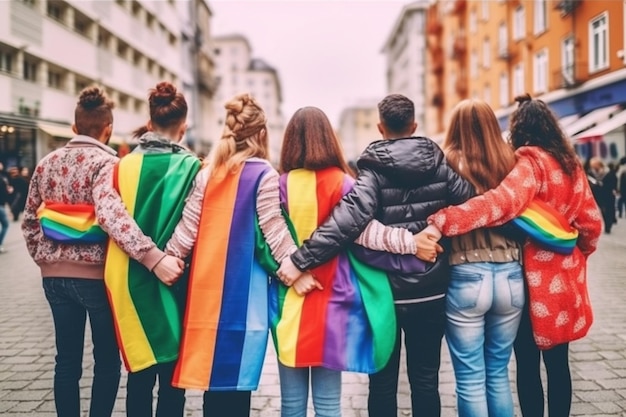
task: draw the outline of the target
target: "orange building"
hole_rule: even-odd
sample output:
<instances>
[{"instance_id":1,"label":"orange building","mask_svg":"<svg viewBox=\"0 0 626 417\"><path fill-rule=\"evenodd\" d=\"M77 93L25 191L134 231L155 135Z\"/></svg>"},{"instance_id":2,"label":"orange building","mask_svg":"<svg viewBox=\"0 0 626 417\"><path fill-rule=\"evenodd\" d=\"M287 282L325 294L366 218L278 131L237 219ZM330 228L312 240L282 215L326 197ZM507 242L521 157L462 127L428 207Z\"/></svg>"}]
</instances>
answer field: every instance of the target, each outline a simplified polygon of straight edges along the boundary
<instances>
[{"instance_id":1,"label":"orange building","mask_svg":"<svg viewBox=\"0 0 626 417\"><path fill-rule=\"evenodd\" d=\"M428 12L426 31L428 39L428 102L431 106L427 114L433 120L438 120L444 132L452 108L463 98L479 98L488 102L494 109L503 129L507 129L508 117L514 108L514 97L526 92L549 103L575 144L580 155L586 158L596 154L608 160L615 160L626 154L626 134L623 127L626 122L626 68L624 23L626 19L625 0L609 1L583 0L440 0L433 3Z\"/></svg>"}]
</instances>

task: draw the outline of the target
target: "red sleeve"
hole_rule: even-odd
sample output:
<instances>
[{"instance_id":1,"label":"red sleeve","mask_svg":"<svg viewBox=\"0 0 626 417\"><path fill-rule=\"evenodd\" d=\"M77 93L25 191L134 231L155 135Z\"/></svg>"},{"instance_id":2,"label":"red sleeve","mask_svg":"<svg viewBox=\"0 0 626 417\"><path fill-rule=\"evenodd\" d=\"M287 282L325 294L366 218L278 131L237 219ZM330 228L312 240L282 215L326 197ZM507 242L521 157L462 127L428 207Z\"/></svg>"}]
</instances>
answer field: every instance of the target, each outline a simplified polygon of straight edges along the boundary
<instances>
[{"instance_id":1,"label":"red sleeve","mask_svg":"<svg viewBox=\"0 0 626 417\"><path fill-rule=\"evenodd\" d=\"M460 235L479 228L497 226L501 225L517 217L527 206L537 193L540 185L535 176L532 160L525 156L519 156L516 165L504 179L499 186L480 195L472 198L462 204L442 209L428 218L428 222L435 225L445 236L453 236Z\"/></svg>"}]
</instances>

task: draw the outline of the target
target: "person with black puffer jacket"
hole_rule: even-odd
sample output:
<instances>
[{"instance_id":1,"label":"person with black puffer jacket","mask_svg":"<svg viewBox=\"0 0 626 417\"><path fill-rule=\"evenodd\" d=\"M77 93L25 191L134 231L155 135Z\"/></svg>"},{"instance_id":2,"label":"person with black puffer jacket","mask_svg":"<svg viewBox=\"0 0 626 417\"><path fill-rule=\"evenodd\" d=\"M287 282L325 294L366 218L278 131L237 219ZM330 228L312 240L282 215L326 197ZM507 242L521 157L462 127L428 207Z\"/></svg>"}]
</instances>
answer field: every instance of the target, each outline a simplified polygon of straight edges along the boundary
<instances>
[{"instance_id":1,"label":"person with black puffer jacket","mask_svg":"<svg viewBox=\"0 0 626 417\"><path fill-rule=\"evenodd\" d=\"M378 105L380 121L378 127L384 139L371 143L365 150L357 162L359 174L351 192L345 195L329 217L296 252L282 262L278 277L296 278L304 271L317 267L337 254L342 248L355 240L373 218L387 225L406 228L415 234L425 228L427 217L441 208L461 203L474 195L474 187L448 166L443 153L437 144L429 138L412 136L417 128L413 102L404 96L393 94L384 98ZM445 298L450 277L447 256L445 250L439 257L434 251L421 273L403 273L403 263L416 261L414 257L398 258L404 255L391 255L393 267L387 268L395 300L398 326L394 353L384 369L370 376L368 405L369 417L387 417L397 415L397 392L400 357L400 334L404 332L408 374L411 388L412 413L416 416L440 417L441 407L438 386L441 346L446 321ZM365 257L373 262L380 257L368 252ZM447 247L449 242L443 241L442 246Z\"/></svg>"}]
</instances>

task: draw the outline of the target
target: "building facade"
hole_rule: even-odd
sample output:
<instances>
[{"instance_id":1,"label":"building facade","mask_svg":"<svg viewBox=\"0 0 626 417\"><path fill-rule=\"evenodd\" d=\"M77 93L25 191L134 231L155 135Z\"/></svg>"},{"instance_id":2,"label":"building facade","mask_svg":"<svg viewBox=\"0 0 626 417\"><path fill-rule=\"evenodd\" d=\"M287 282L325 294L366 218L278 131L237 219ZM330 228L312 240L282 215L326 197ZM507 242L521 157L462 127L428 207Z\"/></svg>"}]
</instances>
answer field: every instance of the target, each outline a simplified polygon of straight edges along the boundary
<instances>
[{"instance_id":1,"label":"building facade","mask_svg":"<svg viewBox=\"0 0 626 417\"><path fill-rule=\"evenodd\" d=\"M147 91L162 80L171 81L185 92L196 113L199 101L188 89L199 77L197 73L189 75L185 64L183 26L187 26L180 9L189 6L188 2L131 0L99 1L63 0L14 0L0 3L0 89L6 93L0 98L0 159L7 166L34 166L38 159L66 142L72 136L71 127L77 94L88 85L95 84L102 86L116 103L113 143L120 144L131 140L131 132L146 122L148 116ZM204 7L205 17L210 18L210 11L205 1L195 0L197 7L188 17L197 16L197 11ZM209 32L205 28L194 44L204 45Z\"/></svg>"},{"instance_id":2,"label":"building facade","mask_svg":"<svg viewBox=\"0 0 626 417\"><path fill-rule=\"evenodd\" d=\"M427 118L426 88L427 79L426 75L427 55L426 22L431 0L422 0L409 3L403 8L381 50L386 59L386 78L387 92L403 94L414 102L416 111L416 121L418 125L418 134L428 134L437 130L437 126L432 125L431 119Z\"/></svg>"},{"instance_id":3,"label":"building facade","mask_svg":"<svg viewBox=\"0 0 626 417\"><path fill-rule=\"evenodd\" d=\"M215 64L215 74L218 80L214 103L211 134L211 140L219 140L223 131L225 112L224 104L235 95L242 93L250 93L259 103L265 112L268 120L268 133L270 149L270 160L276 164L279 159L285 124L282 108L282 95L280 79L277 70L263 60L253 57L249 41L243 36L237 35L214 36L213 41Z\"/></svg>"},{"instance_id":4,"label":"building facade","mask_svg":"<svg viewBox=\"0 0 626 417\"><path fill-rule=\"evenodd\" d=\"M361 154L364 149L372 142L376 140L383 139L377 127L379 120L377 104L373 99L369 101L365 101L343 109L340 115L339 124L337 134L342 144L345 154L346 160L355 162Z\"/></svg>"},{"instance_id":5,"label":"building facade","mask_svg":"<svg viewBox=\"0 0 626 417\"><path fill-rule=\"evenodd\" d=\"M514 98L521 94L528 93L547 102L558 116L567 134L571 137L579 155L584 159L597 155L607 160L615 160L626 154L626 137L623 126L626 121L626 68L624 23L626 10L624 0L604 2L589 0L441 0L433 3L428 13L427 33L429 49L427 94L430 104L429 115L440 121L444 131L452 109L460 99L479 98L489 103L495 111L503 130L507 129L509 116L515 107Z\"/></svg>"}]
</instances>

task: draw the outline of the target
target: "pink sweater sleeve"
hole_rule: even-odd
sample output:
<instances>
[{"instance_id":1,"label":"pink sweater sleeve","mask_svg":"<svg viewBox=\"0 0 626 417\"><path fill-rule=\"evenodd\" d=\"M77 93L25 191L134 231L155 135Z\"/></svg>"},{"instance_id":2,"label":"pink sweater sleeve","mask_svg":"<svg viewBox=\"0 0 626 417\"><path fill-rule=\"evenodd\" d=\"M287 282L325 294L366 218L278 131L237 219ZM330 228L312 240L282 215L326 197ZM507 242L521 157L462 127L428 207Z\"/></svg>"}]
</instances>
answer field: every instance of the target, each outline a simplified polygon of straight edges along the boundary
<instances>
[{"instance_id":1,"label":"pink sweater sleeve","mask_svg":"<svg viewBox=\"0 0 626 417\"><path fill-rule=\"evenodd\" d=\"M143 264L147 269L152 270L165 255L148 236L144 234L126 208L119 195L113 186L113 164L101 169L94 183L92 192L95 208L96 216L101 227L118 246L132 258Z\"/></svg>"},{"instance_id":2,"label":"pink sweater sleeve","mask_svg":"<svg viewBox=\"0 0 626 417\"><path fill-rule=\"evenodd\" d=\"M445 208L428 217L429 224L433 224L446 236L457 236L479 228L497 226L501 225L517 217L528 205L537 193L539 184L535 176L532 162L528 157L520 156L515 166L511 171L497 187L471 199L462 204Z\"/></svg>"},{"instance_id":3,"label":"pink sweater sleeve","mask_svg":"<svg viewBox=\"0 0 626 417\"><path fill-rule=\"evenodd\" d=\"M372 220L361 234L354 242L369 249L397 254L415 254L417 250L413 234L406 229L387 226L381 223L377 220Z\"/></svg>"}]
</instances>

